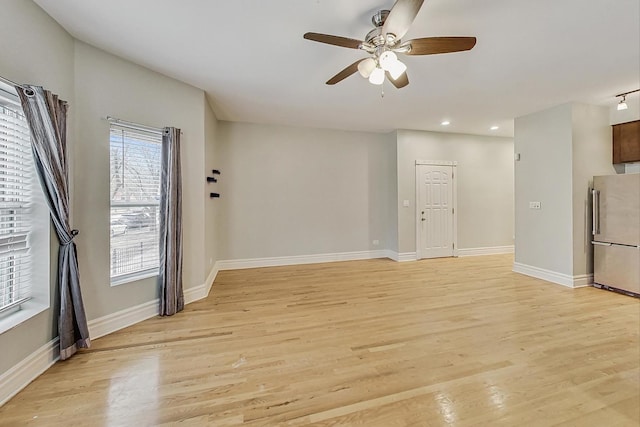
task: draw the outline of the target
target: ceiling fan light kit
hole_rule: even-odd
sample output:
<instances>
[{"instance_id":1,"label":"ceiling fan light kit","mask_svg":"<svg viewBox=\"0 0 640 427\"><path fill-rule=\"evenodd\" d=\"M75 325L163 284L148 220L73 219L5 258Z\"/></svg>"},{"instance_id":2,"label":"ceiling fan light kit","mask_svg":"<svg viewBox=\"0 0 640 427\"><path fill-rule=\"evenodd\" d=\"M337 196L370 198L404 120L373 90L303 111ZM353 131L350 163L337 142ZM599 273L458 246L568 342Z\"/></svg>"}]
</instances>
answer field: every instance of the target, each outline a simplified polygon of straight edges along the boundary
<instances>
[{"instance_id":1,"label":"ceiling fan light kit","mask_svg":"<svg viewBox=\"0 0 640 427\"><path fill-rule=\"evenodd\" d=\"M378 67L376 67L371 73L368 79L371 84L378 85L382 85L384 81L385 77L385 73L383 69Z\"/></svg>"},{"instance_id":2,"label":"ceiling fan light kit","mask_svg":"<svg viewBox=\"0 0 640 427\"><path fill-rule=\"evenodd\" d=\"M358 71L363 78L367 78L371 84L382 85L386 76L397 89L407 86L409 82L406 72L407 66L399 60L397 54L416 55L426 55L464 51L472 49L476 43L476 37L429 37L410 40L403 42L402 38L408 30L422 6L424 0L397 0L391 10L381 10L372 16L372 21L374 28L366 36L364 41L337 36L310 32L303 35L305 39L327 44L366 51L370 56L364 59L359 60L348 66L325 83L329 85L336 84Z\"/></svg>"},{"instance_id":3,"label":"ceiling fan light kit","mask_svg":"<svg viewBox=\"0 0 640 427\"><path fill-rule=\"evenodd\" d=\"M358 63L358 70L362 77L365 78L369 78L372 72L376 69L377 65L374 59L372 58L368 58L364 60L363 60Z\"/></svg>"}]
</instances>

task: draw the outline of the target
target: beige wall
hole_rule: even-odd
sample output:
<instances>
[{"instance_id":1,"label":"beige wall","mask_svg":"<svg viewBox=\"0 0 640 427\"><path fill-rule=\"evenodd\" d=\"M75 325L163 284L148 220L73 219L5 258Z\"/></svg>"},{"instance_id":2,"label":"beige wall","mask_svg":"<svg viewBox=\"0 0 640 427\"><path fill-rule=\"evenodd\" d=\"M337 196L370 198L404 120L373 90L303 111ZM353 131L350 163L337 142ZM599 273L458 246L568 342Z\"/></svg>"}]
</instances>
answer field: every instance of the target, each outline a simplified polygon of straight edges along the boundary
<instances>
[{"instance_id":1,"label":"beige wall","mask_svg":"<svg viewBox=\"0 0 640 427\"><path fill-rule=\"evenodd\" d=\"M415 160L436 160L457 161L458 248L483 248L513 245L513 199L513 140L509 138L403 130L398 130L397 135L397 180L398 184L397 199L399 253L416 252L415 179ZM409 200L410 206L404 208L402 200Z\"/></svg>"},{"instance_id":2,"label":"beige wall","mask_svg":"<svg viewBox=\"0 0 640 427\"><path fill-rule=\"evenodd\" d=\"M204 190L205 132L205 97L202 91L116 57L81 42L75 42L75 57L76 100L75 105L77 142L74 155L77 160L74 177L76 198L74 206L75 226L82 232L76 239L79 249L79 260L87 315L90 320L152 300L159 295L155 277L111 287L109 276L109 122L104 119L109 116L157 127L174 126L182 129L183 213L183 245L184 249L183 280L185 288L201 285L205 278Z\"/></svg>"},{"instance_id":3,"label":"beige wall","mask_svg":"<svg viewBox=\"0 0 640 427\"><path fill-rule=\"evenodd\" d=\"M0 75L16 82L41 85L58 94L61 98L73 103L74 97L73 61L74 49L73 39L62 28L31 1L17 0L4 0L1 6L3 17L0 27L0 38L2 45L0 56ZM12 329L0 335L0 375L48 342L56 336L57 308L53 302L55 295L55 268L57 268L57 239L52 231L51 276L51 304L49 309ZM69 126L73 126L75 117L73 109L68 116ZM74 147L75 139L71 131L68 140L70 147Z\"/></svg>"},{"instance_id":4,"label":"beige wall","mask_svg":"<svg viewBox=\"0 0 640 427\"><path fill-rule=\"evenodd\" d=\"M375 250L387 248L389 220L388 207L392 181L392 137L382 134L224 122L219 122L218 138L222 148L221 204L222 208L220 244L222 249L221 259L244 259ZM372 245L372 240L379 240L379 246Z\"/></svg>"}]
</instances>

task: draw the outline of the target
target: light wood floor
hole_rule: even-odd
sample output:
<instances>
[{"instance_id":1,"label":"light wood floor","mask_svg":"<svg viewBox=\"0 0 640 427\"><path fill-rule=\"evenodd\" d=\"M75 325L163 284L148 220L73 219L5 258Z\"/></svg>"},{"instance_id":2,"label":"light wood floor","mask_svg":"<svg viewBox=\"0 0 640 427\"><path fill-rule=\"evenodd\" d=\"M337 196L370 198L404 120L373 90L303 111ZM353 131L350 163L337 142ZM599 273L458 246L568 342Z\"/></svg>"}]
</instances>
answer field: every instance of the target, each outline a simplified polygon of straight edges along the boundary
<instances>
[{"instance_id":1,"label":"light wood floor","mask_svg":"<svg viewBox=\"0 0 640 427\"><path fill-rule=\"evenodd\" d=\"M443 426L638 426L640 422L640 300L593 288L571 289L511 273L512 256L488 256L399 263L386 259L220 272L208 299L190 305L173 318L154 318L95 341L91 349L57 364L0 409L0 426L36 425L50 426L241 425L261 426L282 425Z\"/></svg>"}]
</instances>

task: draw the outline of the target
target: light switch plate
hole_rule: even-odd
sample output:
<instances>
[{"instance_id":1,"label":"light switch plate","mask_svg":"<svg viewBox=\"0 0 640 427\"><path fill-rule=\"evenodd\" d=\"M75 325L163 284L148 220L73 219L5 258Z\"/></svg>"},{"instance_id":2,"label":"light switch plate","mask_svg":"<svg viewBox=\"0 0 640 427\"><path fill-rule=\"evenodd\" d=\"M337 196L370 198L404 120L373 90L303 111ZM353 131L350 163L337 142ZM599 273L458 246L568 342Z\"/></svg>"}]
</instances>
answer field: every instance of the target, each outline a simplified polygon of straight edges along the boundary
<instances>
[{"instance_id":1,"label":"light switch plate","mask_svg":"<svg viewBox=\"0 0 640 427\"><path fill-rule=\"evenodd\" d=\"M403 200L403 207L408 207L410 206L409 201L410 200Z\"/></svg>"}]
</instances>

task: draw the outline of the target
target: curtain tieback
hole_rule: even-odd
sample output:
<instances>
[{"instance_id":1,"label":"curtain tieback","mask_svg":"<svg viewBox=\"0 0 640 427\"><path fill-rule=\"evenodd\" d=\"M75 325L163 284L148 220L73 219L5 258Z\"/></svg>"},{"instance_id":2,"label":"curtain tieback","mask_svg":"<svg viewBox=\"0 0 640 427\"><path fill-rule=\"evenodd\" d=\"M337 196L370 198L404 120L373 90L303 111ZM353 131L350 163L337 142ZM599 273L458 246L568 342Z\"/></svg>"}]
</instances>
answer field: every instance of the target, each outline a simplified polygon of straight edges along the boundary
<instances>
[{"instance_id":1,"label":"curtain tieback","mask_svg":"<svg viewBox=\"0 0 640 427\"><path fill-rule=\"evenodd\" d=\"M75 229L73 229L70 234L71 234L70 238L68 241L62 242L59 244L62 246L66 246L72 243L74 238L79 234L79 230Z\"/></svg>"}]
</instances>

